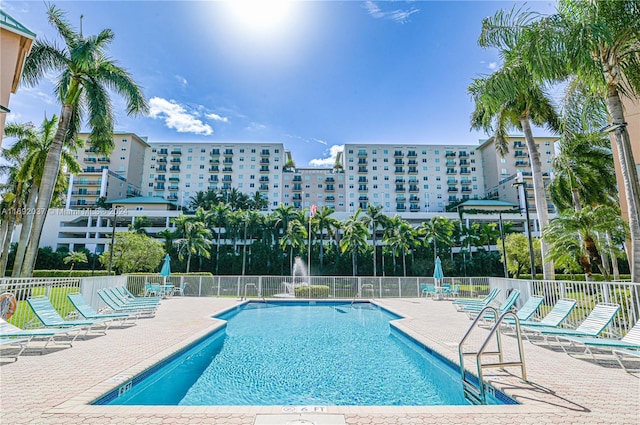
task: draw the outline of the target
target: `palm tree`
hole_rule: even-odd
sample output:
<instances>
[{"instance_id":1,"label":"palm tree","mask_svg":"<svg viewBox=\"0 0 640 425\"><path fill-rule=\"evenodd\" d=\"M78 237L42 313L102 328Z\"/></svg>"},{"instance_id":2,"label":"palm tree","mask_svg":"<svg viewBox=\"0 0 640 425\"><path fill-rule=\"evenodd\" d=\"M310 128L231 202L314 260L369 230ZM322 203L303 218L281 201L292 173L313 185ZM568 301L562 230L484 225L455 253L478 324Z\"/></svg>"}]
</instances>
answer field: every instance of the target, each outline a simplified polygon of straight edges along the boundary
<instances>
[{"instance_id":1,"label":"palm tree","mask_svg":"<svg viewBox=\"0 0 640 425\"><path fill-rule=\"evenodd\" d=\"M480 225L477 236L478 236L478 242L483 245L486 244L487 248L487 252L491 252L491 246L501 235L497 223L485 223Z\"/></svg>"},{"instance_id":2,"label":"palm tree","mask_svg":"<svg viewBox=\"0 0 640 425\"><path fill-rule=\"evenodd\" d=\"M340 242L341 253L350 252L352 256L352 270L353 276L357 276L357 254L366 252L368 246L367 241L368 230L361 217L362 210L360 207L356 212L349 217L344 224L344 232Z\"/></svg>"},{"instance_id":3,"label":"palm tree","mask_svg":"<svg viewBox=\"0 0 640 425\"><path fill-rule=\"evenodd\" d=\"M189 273L190 269L191 258L193 254L210 258L209 249L211 245L211 234L210 230L206 228L204 222L195 220L191 217L182 214L171 221L175 224L180 237L176 241L178 249L178 257L182 262L186 252L187 259L186 272Z\"/></svg>"},{"instance_id":4,"label":"palm tree","mask_svg":"<svg viewBox=\"0 0 640 425\"><path fill-rule=\"evenodd\" d=\"M339 225L339 221L330 216L336 211L333 208L324 206L318 210L312 219L312 227L318 236L317 238L320 242L320 274L322 274L322 270L324 266L324 239L325 229L330 239L332 234Z\"/></svg>"},{"instance_id":5,"label":"palm tree","mask_svg":"<svg viewBox=\"0 0 640 425\"><path fill-rule=\"evenodd\" d=\"M254 210L258 210L258 211L266 209L269 206L268 199L264 198L260 192L256 191L250 199L248 205L249 209Z\"/></svg>"},{"instance_id":6,"label":"palm tree","mask_svg":"<svg viewBox=\"0 0 640 425\"><path fill-rule=\"evenodd\" d=\"M293 266L294 250L303 246L307 237L307 233L306 226L301 223L298 219L294 219L288 222L286 230L280 241L280 246L284 252L288 247L290 251L290 271L293 276Z\"/></svg>"},{"instance_id":7,"label":"palm tree","mask_svg":"<svg viewBox=\"0 0 640 425\"><path fill-rule=\"evenodd\" d=\"M435 262L438 255L437 250L437 243L439 242L448 246L451 246L454 227L453 222L445 217L437 216L426 222L423 222L419 228L419 235L423 235L425 244L433 243L434 261Z\"/></svg>"},{"instance_id":8,"label":"palm tree","mask_svg":"<svg viewBox=\"0 0 640 425\"><path fill-rule=\"evenodd\" d=\"M229 220L229 215L230 211L227 205L221 202L219 202L212 208L211 213L213 216L213 223L217 230L216 253L216 264L215 275L219 274L219 254L222 231L226 226Z\"/></svg>"},{"instance_id":9,"label":"palm tree","mask_svg":"<svg viewBox=\"0 0 640 425\"><path fill-rule=\"evenodd\" d=\"M42 179L43 168L57 128L58 117L54 114L50 119L44 118L38 131L30 124L20 124L10 123L5 128L5 137L16 137L16 141L8 151L12 155L24 158L16 175L18 179L28 185L28 197L25 206L29 212L35 210L39 189ZM14 262L12 276L20 276L26 249L31 230L34 214L28 214L22 217L22 228ZM81 143L80 139L72 139L66 143L61 153L61 161L62 167L72 174L80 172L81 168L73 155ZM67 185L66 179L62 173L58 173L54 198L57 198Z\"/></svg>"},{"instance_id":10,"label":"palm tree","mask_svg":"<svg viewBox=\"0 0 640 425\"><path fill-rule=\"evenodd\" d=\"M178 233L167 228L157 233L157 236L165 240L164 244L164 248L166 253L171 254L173 250L174 245L174 241L179 237Z\"/></svg>"},{"instance_id":11,"label":"palm tree","mask_svg":"<svg viewBox=\"0 0 640 425\"><path fill-rule=\"evenodd\" d=\"M71 276L71 272L72 272L76 263L86 263L88 262L86 254L82 252L71 251L63 260L65 264L67 264L71 263L70 272L69 276Z\"/></svg>"},{"instance_id":12,"label":"palm tree","mask_svg":"<svg viewBox=\"0 0 640 425\"><path fill-rule=\"evenodd\" d=\"M134 223L129 225L129 230L139 234L147 235L147 233L145 229L145 227L151 227L152 223L150 219L146 216L138 216L140 217L136 217Z\"/></svg>"},{"instance_id":13,"label":"palm tree","mask_svg":"<svg viewBox=\"0 0 640 425\"><path fill-rule=\"evenodd\" d=\"M532 133L531 123L541 126L546 125L553 129L558 129L558 123L556 113L543 87L535 82L531 73L514 58L512 52L506 50L501 52L508 60L503 67L489 76L475 79L468 89L475 103L475 108L471 120L472 128L492 132L497 151L503 156L508 150L506 138L508 128L518 129L523 132L527 146L530 160L537 216L542 230L548 223L548 209L539 152ZM545 254L548 248L543 242L542 249L544 279L554 279L553 261L546 261ZM508 62L511 57L514 63Z\"/></svg>"},{"instance_id":14,"label":"palm tree","mask_svg":"<svg viewBox=\"0 0 640 425\"><path fill-rule=\"evenodd\" d=\"M588 257L599 269L606 281L610 280L608 268L603 261L602 252L607 249L606 240L598 238L598 234L617 230L625 226L618 210L610 206L600 205L593 207L589 205L578 211L567 210L557 216L543 233L543 237L549 240L553 244L559 242L561 246L566 245L565 235L572 235L574 239L582 241L583 245L581 252L580 264L587 262L584 257ZM585 268L585 273L589 272Z\"/></svg>"},{"instance_id":15,"label":"palm tree","mask_svg":"<svg viewBox=\"0 0 640 425\"><path fill-rule=\"evenodd\" d=\"M640 282L640 185L620 95L631 97L640 93L640 62L638 58L638 45L640 41L640 3L636 0L611 1L607 0L592 0L587 2L578 0L559 0L557 13L547 16L538 16L527 11L513 10L509 13L501 12L483 22L483 34L484 44L502 48L508 45L521 51L523 61L538 80L544 79L558 81L574 75L592 92L604 97L612 125L627 205L633 258L632 263L632 282Z\"/></svg>"},{"instance_id":16,"label":"palm tree","mask_svg":"<svg viewBox=\"0 0 640 425\"><path fill-rule=\"evenodd\" d=\"M401 256L403 265L403 276L407 276L406 269L406 261L407 253L410 253L415 246L417 246L417 234L414 228L406 221L397 216L391 219L395 224L390 233L385 236L385 241L394 253L394 260L397 253Z\"/></svg>"},{"instance_id":17,"label":"palm tree","mask_svg":"<svg viewBox=\"0 0 640 425\"><path fill-rule=\"evenodd\" d=\"M110 29L103 30L96 36L85 37L72 29L61 11L52 5L48 11L48 18L65 42L64 47L60 48L55 44L42 39L36 40L25 62L23 73L23 83L33 87L49 72L59 72L56 88L62 107L56 133L51 145L42 174L42 178L36 208L45 212L50 206L59 169L63 146L66 141L75 139L85 111L88 115L88 123L92 131L88 141L99 151L107 154L113 147L113 114L109 93L110 89L123 96L127 104L127 114L144 113L149 109L144 95L128 73L108 57L106 49L115 36ZM40 239L46 214L39 214L34 217L22 271L23 277L32 275Z\"/></svg>"},{"instance_id":18,"label":"palm tree","mask_svg":"<svg viewBox=\"0 0 640 425\"><path fill-rule=\"evenodd\" d=\"M552 201L560 211L571 208L577 211L581 209L583 204L605 203L615 201L610 194L617 192L613 157L608 137L599 130L607 124L606 107L603 100L589 95L577 84L573 84L564 102L561 126L560 152L552 160L553 178L549 185L549 192Z\"/></svg>"},{"instance_id":19,"label":"palm tree","mask_svg":"<svg viewBox=\"0 0 640 425\"><path fill-rule=\"evenodd\" d=\"M363 219L365 225L371 229L373 250L373 276L377 276L376 265L377 267L377 258L376 235L377 231L380 226L384 226L384 222L389 218L382 212L383 207L382 205L376 206L370 204L367 209L366 214L367 214Z\"/></svg>"}]
</instances>

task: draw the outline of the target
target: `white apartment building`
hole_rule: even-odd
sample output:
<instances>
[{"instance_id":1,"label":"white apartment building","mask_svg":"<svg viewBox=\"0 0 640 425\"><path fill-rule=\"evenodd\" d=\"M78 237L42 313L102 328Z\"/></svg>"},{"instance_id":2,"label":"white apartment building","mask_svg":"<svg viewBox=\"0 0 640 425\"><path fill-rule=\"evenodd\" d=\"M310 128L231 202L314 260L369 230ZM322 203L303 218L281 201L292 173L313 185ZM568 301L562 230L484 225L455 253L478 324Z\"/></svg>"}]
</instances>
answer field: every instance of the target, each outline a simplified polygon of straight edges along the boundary
<instances>
[{"instance_id":1,"label":"white apartment building","mask_svg":"<svg viewBox=\"0 0 640 425\"><path fill-rule=\"evenodd\" d=\"M337 212L342 212L346 211L346 199L345 192L346 184L345 173L341 171L327 168L296 168L295 170L285 172L283 176L283 197L282 201L285 206L293 205L297 209L309 209L314 203L319 209L325 206L332 208Z\"/></svg>"},{"instance_id":2,"label":"white apartment building","mask_svg":"<svg viewBox=\"0 0 640 425\"><path fill-rule=\"evenodd\" d=\"M159 197L175 202L180 206L188 206L190 198L200 191L237 189L241 192L251 195L258 191L269 203L269 210L276 208L282 199L283 168L285 164L285 151L283 143L152 143L145 158L142 186L142 196Z\"/></svg>"}]
</instances>

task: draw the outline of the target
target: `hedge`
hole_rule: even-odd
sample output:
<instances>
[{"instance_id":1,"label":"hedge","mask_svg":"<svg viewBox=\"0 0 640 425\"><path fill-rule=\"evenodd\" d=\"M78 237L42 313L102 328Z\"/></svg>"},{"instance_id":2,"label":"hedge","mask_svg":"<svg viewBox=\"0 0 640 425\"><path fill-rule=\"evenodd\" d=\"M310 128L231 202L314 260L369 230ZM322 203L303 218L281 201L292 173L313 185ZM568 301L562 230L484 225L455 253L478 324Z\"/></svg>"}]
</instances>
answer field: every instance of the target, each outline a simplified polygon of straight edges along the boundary
<instances>
[{"instance_id":1,"label":"hedge","mask_svg":"<svg viewBox=\"0 0 640 425\"><path fill-rule=\"evenodd\" d=\"M80 277L103 276L107 276L108 271L104 270L96 270L92 272L91 270L72 270L71 272L68 270L34 270L33 277L71 277L75 278ZM11 276L9 270L7 273L7 277Z\"/></svg>"},{"instance_id":2,"label":"hedge","mask_svg":"<svg viewBox=\"0 0 640 425\"><path fill-rule=\"evenodd\" d=\"M585 274L555 274L555 280L562 281L585 281ZM591 281L601 282L605 280L602 275L598 274L593 274L591 277ZM520 274L519 279L531 280L531 275L529 274ZM631 280L631 275L627 274L621 274L620 277L621 280ZM542 279L542 273L536 274L537 279Z\"/></svg>"},{"instance_id":3,"label":"hedge","mask_svg":"<svg viewBox=\"0 0 640 425\"><path fill-rule=\"evenodd\" d=\"M296 298L328 298L330 289L328 285L305 285L301 286L295 287L294 292Z\"/></svg>"}]
</instances>

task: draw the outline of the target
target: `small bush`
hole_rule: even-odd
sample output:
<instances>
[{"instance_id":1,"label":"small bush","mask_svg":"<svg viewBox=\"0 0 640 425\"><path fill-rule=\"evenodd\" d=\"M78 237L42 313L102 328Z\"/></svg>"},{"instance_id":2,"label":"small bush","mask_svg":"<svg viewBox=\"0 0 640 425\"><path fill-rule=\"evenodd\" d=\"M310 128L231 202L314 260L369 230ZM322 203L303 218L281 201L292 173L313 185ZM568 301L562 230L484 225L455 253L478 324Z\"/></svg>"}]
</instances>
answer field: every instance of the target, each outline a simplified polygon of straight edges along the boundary
<instances>
[{"instance_id":1,"label":"small bush","mask_svg":"<svg viewBox=\"0 0 640 425\"><path fill-rule=\"evenodd\" d=\"M307 286L301 286L295 287L294 292L296 298L328 298L330 288L326 285L311 285Z\"/></svg>"}]
</instances>

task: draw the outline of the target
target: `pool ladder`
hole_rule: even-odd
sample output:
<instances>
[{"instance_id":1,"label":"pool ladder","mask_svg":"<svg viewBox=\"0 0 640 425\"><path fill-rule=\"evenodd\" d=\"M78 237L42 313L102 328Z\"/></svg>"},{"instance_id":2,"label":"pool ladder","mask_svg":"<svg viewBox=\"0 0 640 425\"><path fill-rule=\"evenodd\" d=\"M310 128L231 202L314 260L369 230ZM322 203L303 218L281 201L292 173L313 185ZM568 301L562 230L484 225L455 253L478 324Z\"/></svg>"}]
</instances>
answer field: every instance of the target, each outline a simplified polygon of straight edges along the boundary
<instances>
[{"instance_id":1,"label":"pool ladder","mask_svg":"<svg viewBox=\"0 0 640 425\"><path fill-rule=\"evenodd\" d=\"M263 302L266 303L266 299L265 298L258 287L255 283L246 283L244 286L244 297L240 299L243 300L247 300L247 291L248 287L252 286L256 290L258 297L262 298Z\"/></svg>"},{"instance_id":2,"label":"pool ladder","mask_svg":"<svg viewBox=\"0 0 640 425\"><path fill-rule=\"evenodd\" d=\"M496 368L503 369L507 367L519 366L521 370L522 381L527 381L521 330L519 320L516 314L512 312L506 312L499 317L496 308L488 306L482 309L465 334L458 346L458 350L462 380L463 390L465 398L473 404L487 404L486 396L488 391L493 393L493 388L484 382L483 375L483 370L487 368ZM512 317L515 322L515 336L518 347L519 360L515 361L504 361L503 348L500 329L505 317ZM496 318L495 323L491 329L478 350L465 352L464 345L474 329L477 329L476 324L488 312L493 313L493 317ZM464 361L466 357L475 357L477 377L473 375L465 369ZM487 351L487 347L495 334L497 346L496 351ZM483 356L498 356L498 361L490 363L482 363Z\"/></svg>"},{"instance_id":3,"label":"pool ladder","mask_svg":"<svg viewBox=\"0 0 640 425\"><path fill-rule=\"evenodd\" d=\"M351 302L351 306L352 305L354 304L356 299L362 298L362 293L365 289L371 292L371 299L373 300L375 297L375 292L374 285L372 284L362 284L359 291L355 294Z\"/></svg>"}]
</instances>

